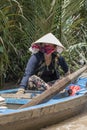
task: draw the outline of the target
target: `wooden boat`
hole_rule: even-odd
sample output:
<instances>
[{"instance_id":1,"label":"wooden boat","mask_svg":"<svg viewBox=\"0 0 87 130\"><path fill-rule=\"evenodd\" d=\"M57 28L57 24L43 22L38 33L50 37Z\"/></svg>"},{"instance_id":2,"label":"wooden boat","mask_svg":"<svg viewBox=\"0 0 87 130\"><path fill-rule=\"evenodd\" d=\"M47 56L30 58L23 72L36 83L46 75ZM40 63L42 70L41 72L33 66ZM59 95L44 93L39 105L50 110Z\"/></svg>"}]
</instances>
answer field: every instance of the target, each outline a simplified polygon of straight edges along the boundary
<instances>
[{"instance_id":1,"label":"wooden boat","mask_svg":"<svg viewBox=\"0 0 87 130\"><path fill-rule=\"evenodd\" d=\"M48 100L45 100L44 102L37 105L31 106L24 108L20 108L20 106L29 102L37 96L42 95L40 94L44 92L42 91L31 91L27 90L25 94L20 95L16 95L17 89L13 89L0 91L0 96L5 99L6 107L0 107L0 130L35 130L33 129L38 130L45 127L59 122L69 118L78 114L83 111L87 103L87 85L87 72L85 76L78 77L74 82L74 83L72 82L66 86L66 90L67 90L68 87L73 84L75 85L79 85L81 88L81 90L77 92L74 96L68 96L66 91L60 91L62 92L58 93Z\"/></svg>"}]
</instances>

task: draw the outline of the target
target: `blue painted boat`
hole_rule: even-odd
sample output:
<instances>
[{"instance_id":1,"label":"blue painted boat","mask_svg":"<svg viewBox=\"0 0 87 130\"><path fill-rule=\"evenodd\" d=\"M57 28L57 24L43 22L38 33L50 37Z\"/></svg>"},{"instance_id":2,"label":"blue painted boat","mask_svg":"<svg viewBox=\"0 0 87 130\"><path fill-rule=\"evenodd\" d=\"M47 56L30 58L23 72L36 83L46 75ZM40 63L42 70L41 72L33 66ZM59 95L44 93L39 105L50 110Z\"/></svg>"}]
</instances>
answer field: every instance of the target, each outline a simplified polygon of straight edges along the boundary
<instances>
[{"instance_id":1,"label":"blue painted boat","mask_svg":"<svg viewBox=\"0 0 87 130\"><path fill-rule=\"evenodd\" d=\"M86 86L87 82L87 76L83 77L79 77L74 83L74 85L79 85L81 88L81 90L77 92L74 96L68 96L66 91L58 93L52 98L38 105L33 106L25 108L19 109L20 106L27 103L32 100L35 96L40 94L44 92L42 91L26 91L26 93L20 96L15 94L17 91L17 89L12 89L8 90L0 91L0 96L4 98L5 99L6 107L7 108L0 108L0 130L35 130L39 130L39 129L53 124L62 121L82 112L85 107L87 103L87 94L86 96L87 90ZM66 85L66 90L72 84L71 82L67 87Z\"/></svg>"}]
</instances>

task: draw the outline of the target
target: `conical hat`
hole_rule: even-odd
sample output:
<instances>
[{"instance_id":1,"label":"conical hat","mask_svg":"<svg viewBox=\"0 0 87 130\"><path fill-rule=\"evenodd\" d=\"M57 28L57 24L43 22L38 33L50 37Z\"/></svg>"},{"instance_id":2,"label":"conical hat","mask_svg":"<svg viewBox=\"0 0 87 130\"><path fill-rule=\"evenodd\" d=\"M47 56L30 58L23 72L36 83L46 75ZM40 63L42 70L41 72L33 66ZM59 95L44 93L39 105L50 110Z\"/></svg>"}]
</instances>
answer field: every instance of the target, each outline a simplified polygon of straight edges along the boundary
<instances>
[{"instance_id":1,"label":"conical hat","mask_svg":"<svg viewBox=\"0 0 87 130\"><path fill-rule=\"evenodd\" d=\"M61 43L52 33L49 33L45 35L33 43L32 44L45 43L50 44L57 45L57 51L61 53L63 51L64 47Z\"/></svg>"}]
</instances>

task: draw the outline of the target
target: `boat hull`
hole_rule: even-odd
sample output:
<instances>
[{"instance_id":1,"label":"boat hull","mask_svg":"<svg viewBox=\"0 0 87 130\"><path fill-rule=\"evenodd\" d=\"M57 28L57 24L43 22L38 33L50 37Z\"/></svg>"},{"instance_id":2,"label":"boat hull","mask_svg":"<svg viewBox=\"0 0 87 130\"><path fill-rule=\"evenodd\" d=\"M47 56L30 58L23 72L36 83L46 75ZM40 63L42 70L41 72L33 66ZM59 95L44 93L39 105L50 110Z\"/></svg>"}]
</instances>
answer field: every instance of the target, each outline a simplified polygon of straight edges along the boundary
<instances>
[{"instance_id":1,"label":"boat hull","mask_svg":"<svg viewBox=\"0 0 87 130\"><path fill-rule=\"evenodd\" d=\"M78 114L83 111L83 110L85 107L87 103L87 99L86 95L82 95L84 96L79 96L78 98L78 96L74 98L69 99L71 100L67 100L63 102L62 102L47 106L44 106L42 107L29 110L26 110L26 109L22 111L22 110L19 112L15 112L10 114L4 115L0 115L0 130L8 130L6 129L13 130L40 130L38 129L43 128L45 127L59 122L69 118L76 115L77 114Z\"/></svg>"}]
</instances>

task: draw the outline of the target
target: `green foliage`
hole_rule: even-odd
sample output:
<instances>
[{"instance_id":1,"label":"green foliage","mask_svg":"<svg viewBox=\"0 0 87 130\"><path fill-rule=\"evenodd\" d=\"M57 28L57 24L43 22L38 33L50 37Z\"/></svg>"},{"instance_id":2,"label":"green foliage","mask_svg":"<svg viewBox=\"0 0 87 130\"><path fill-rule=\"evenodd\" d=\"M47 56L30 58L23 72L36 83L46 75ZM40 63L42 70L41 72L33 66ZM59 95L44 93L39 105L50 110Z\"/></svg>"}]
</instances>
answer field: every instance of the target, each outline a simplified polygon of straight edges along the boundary
<instances>
[{"instance_id":1,"label":"green foliage","mask_svg":"<svg viewBox=\"0 0 87 130\"><path fill-rule=\"evenodd\" d=\"M87 53L86 55L87 49L87 17L85 17L87 13L87 2L83 0L76 0L78 1L72 0L4 0L0 1L0 80L1 84L4 82L3 79L6 80L20 79L20 78L23 74L25 66L30 55L29 51L28 53L28 48L29 48L32 42L33 42L45 34L51 32L61 41L64 46L65 46L66 50L62 55L64 55L71 69L71 71L73 71L80 67L79 63L79 59L83 59L86 63Z\"/></svg>"},{"instance_id":2,"label":"green foliage","mask_svg":"<svg viewBox=\"0 0 87 130\"><path fill-rule=\"evenodd\" d=\"M23 19L24 21L25 19L23 15L22 9L20 5L16 0L15 1L13 0L9 1L5 0L7 1L4 0L3 3L1 0L0 5L0 78L1 80L0 81L2 85L2 79L8 78L6 77L8 76L7 73L9 72L12 78L12 73L14 74L16 67L14 66L19 66L18 64L20 57L19 53L20 53L22 49L27 48L25 44L24 46L24 40L28 37L24 34L26 33L23 31L21 20ZM19 47L23 46L22 47L22 48ZM17 74L16 75L17 77Z\"/></svg>"}]
</instances>

